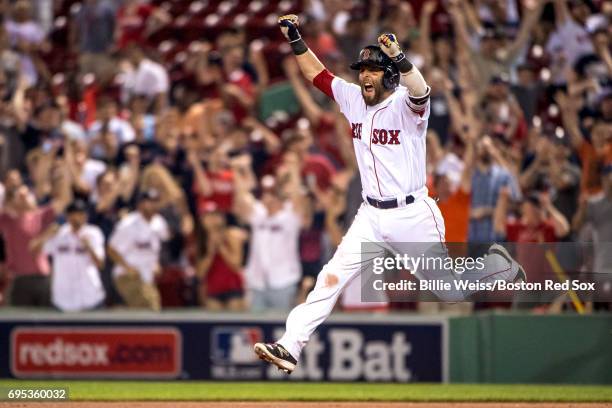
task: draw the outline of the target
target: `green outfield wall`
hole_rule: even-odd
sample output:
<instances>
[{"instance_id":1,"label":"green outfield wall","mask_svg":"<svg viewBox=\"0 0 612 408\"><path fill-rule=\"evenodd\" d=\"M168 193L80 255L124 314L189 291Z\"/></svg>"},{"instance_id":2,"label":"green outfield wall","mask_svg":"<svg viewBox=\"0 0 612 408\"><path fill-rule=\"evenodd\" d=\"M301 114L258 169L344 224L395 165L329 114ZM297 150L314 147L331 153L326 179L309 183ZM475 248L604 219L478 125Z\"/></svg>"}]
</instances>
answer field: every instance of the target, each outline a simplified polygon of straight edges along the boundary
<instances>
[{"instance_id":1,"label":"green outfield wall","mask_svg":"<svg viewBox=\"0 0 612 408\"><path fill-rule=\"evenodd\" d=\"M583 316L575 315L535 315L484 314L467 317L450 318L450 367L449 378L451 382L480 383L569 383L592 384L612 384L612 315L608 314Z\"/></svg>"}]
</instances>

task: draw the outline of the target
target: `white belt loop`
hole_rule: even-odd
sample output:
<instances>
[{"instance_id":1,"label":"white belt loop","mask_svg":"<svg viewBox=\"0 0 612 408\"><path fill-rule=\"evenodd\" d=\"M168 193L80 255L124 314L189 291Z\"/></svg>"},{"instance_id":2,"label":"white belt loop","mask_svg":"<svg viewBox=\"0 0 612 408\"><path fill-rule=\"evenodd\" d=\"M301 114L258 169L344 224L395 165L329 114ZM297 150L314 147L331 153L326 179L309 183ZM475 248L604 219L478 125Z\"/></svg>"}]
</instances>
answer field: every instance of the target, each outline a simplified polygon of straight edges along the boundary
<instances>
[{"instance_id":1,"label":"white belt loop","mask_svg":"<svg viewBox=\"0 0 612 408\"><path fill-rule=\"evenodd\" d=\"M426 186L425 186L409 194L411 195L415 198L414 199L415 202L427 197L428 195L428 190Z\"/></svg>"},{"instance_id":2,"label":"white belt loop","mask_svg":"<svg viewBox=\"0 0 612 408\"><path fill-rule=\"evenodd\" d=\"M406 205L406 195L401 195L397 197L398 208L405 207Z\"/></svg>"},{"instance_id":3,"label":"white belt loop","mask_svg":"<svg viewBox=\"0 0 612 408\"><path fill-rule=\"evenodd\" d=\"M367 198L368 198L367 194L362 189L362 197L364 202L369 206L371 206L370 203L369 203Z\"/></svg>"}]
</instances>

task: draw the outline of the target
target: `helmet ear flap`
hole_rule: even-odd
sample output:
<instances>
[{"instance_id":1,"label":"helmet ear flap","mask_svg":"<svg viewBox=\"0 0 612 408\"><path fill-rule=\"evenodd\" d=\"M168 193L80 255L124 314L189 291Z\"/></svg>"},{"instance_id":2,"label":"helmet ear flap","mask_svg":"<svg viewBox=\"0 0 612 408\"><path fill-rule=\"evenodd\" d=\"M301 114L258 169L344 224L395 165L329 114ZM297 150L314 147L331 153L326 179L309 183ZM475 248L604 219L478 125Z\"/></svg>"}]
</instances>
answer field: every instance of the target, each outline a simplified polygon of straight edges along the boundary
<instances>
[{"instance_id":1,"label":"helmet ear flap","mask_svg":"<svg viewBox=\"0 0 612 408\"><path fill-rule=\"evenodd\" d=\"M399 73L389 66L388 65L385 69L383 77L383 86L388 90L394 90L399 84Z\"/></svg>"}]
</instances>

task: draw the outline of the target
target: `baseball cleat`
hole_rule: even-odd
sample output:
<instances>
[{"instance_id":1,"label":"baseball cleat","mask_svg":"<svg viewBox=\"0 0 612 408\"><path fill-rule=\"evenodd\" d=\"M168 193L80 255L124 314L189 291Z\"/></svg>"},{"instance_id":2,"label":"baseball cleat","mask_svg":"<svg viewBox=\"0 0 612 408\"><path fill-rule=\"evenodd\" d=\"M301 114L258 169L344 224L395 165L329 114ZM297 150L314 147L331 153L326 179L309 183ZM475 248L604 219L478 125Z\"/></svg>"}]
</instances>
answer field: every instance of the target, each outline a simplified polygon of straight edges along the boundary
<instances>
[{"instance_id":1,"label":"baseball cleat","mask_svg":"<svg viewBox=\"0 0 612 408\"><path fill-rule=\"evenodd\" d=\"M258 357L262 360L275 365L279 370L289 374L295 369L297 362L285 348L279 344L275 343L256 343L254 346L254 350Z\"/></svg>"},{"instance_id":2,"label":"baseball cleat","mask_svg":"<svg viewBox=\"0 0 612 408\"><path fill-rule=\"evenodd\" d=\"M489 248L489 254L496 254L502 257L508 261L511 266L517 266L516 275L512 278L508 278L507 281L514 283L521 281L523 282L527 282L527 278L526 273L524 269L509 253L504 247L496 243Z\"/></svg>"}]
</instances>

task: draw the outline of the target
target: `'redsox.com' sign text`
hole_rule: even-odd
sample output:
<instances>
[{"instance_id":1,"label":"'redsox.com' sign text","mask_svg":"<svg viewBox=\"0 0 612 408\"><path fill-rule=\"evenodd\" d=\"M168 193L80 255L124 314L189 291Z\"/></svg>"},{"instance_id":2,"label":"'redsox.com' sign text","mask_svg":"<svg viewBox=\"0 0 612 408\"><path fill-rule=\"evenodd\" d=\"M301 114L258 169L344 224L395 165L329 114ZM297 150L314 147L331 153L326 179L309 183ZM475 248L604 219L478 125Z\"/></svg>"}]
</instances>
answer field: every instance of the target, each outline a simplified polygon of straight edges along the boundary
<instances>
[{"instance_id":1,"label":"'redsox.com' sign text","mask_svg":"<svg viewBox=\"0 0 612 408\"><path fill-rule=\"evenodd\" d=\"M107 321L98 317L91 321L84 321L83 315L76 322L58 315L48 321L39 318L34 322L16 319L0 320L0 355L11 356L0 364L0 377L33 378L157 378L235 380L349 381L409 382L436 382L447 381L447 321L443 319L402 316L360 318L356 316L333 316L315 332L302 354L296 371L289 376L258 360L253 352L253 343L261 341L272 341L282 336L284 323L281 318L250 318L244 315L203 315L181 320L181 314L152 315L150 319L142 320L142 316L113 314Z\"/></svg>"},{"instance_id":2,"label":"'redsox.com' sign text","mask_svg":"<svg viewBox=\"0 0 612 408\"><path fill-rule=\"evenodd\" d=\"M11 370L14 375L21 378L36 377L88 377L131 378L135 377L150 378L176 378L181 370L181 336L177 329L171 328L96 328L77 326L73 327L17 327L12 331L11 342Z\"/></svg>"}]
</instances>

